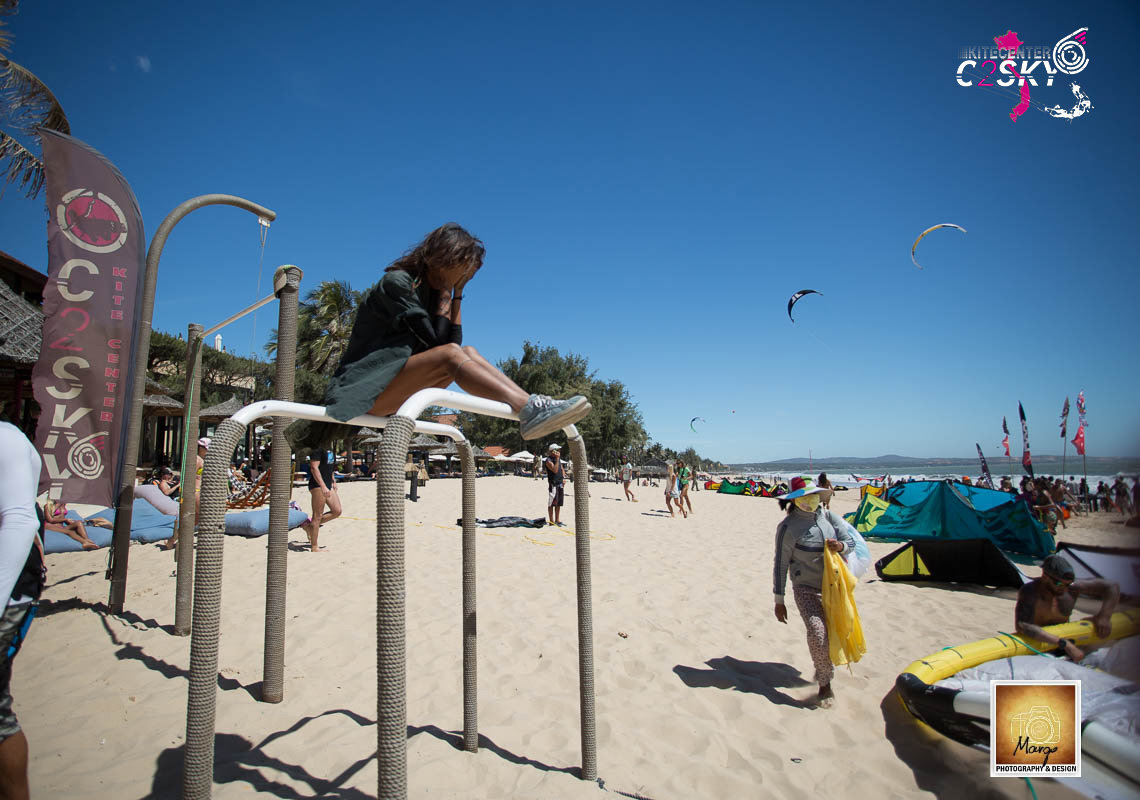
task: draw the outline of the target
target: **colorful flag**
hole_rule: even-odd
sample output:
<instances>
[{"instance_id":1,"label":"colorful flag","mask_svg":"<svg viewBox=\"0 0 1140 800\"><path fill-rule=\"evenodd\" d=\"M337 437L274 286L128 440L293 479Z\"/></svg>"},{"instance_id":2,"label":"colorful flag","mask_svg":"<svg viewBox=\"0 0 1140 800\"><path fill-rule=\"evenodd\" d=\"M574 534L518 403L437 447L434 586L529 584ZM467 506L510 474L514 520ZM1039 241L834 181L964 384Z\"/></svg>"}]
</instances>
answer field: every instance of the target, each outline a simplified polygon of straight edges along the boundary
<instances>
[{"instance_id":1,"label":"colorful flag","mask_svg":"<svg viewBox=\"0 0 1140 800\"><path fill-rule=\"evenodd\" d=\"M1085 398L1084 398L1083 389L1078 395L1077 405L1080 427L1087 427L1086 414Z\"/></svg>"},{"instance_id":2,"label":"colorful flag","mask_svg":"<svg viewBox=\"0 0 1140 800\"><path fill-rule=\"evenodd\" d=\"M1072 442L1075 446L1077 454L1081 455L1085 455L1085 425L1081 422L1075 437Z\"/></svg>"},{"instance_id":3,"label":"colorful flag","mask_svg":"<svg viewBox=\"0 0 1140 800\"><path fill-rule=\"evenodd\" d=\"M1009 438L1008 434L1003 437L1002 444L1004 448L1005 454L1009 458L1011 455L1009 448Z\"/></svg>"},{"instance_id":4,"label":"colorful flag","mask_svg":"<svg viewBox=\"0 0 1140 800\"><path fill-rule=\"evenodd\" d=\"M1065 439L1067 436L1067 420L1070 410L1070 405L1068 397L1066 397L1061 416L1060 431L1060 438Z\"/></svg>"},{"instance_id":5,"label":"colorful flag","mask_svg":"<svg viewBox=\"0 0 1140 800\"><path fill-rule=\"evenodd\" d=\"M1025 413L1021 403L1019 401L1019 414L1022 428L1023 440L1023 448L1022 464L1024 469L1031 478L1035 477L1034 475L1031 457L1030 447L1028 439L1027 424Z\"/></svg>"},{"instance_id":6,"label":"colorful flag","mask_svg":"<svg viewBox=\"0 0 1140 800\"><path fill-rule=\"evenodd\" d=\"M976 447L981 464L981 480L985 482L985 485L992 489L994 486L992 478L985 458L979 443L976 443Z\"/></svg>"},{"instance_id":7,"label":"colorful flag","mask_svg":"<svg viewBox=\"0 0 1140 800\"><path fill-rule=\"evenodd\" d=\"M44 290L44 316L42 347L33 374L33 393L42 410L37 429L36 445L44 461L39 490L66 501L111 506L115 503L126 439L132 378L134 327L140 302L146 245L139 205L125 179L105 157L79 140L57 132L40 129L47 187L48 281Z\"/></svg>"}]
</instances>

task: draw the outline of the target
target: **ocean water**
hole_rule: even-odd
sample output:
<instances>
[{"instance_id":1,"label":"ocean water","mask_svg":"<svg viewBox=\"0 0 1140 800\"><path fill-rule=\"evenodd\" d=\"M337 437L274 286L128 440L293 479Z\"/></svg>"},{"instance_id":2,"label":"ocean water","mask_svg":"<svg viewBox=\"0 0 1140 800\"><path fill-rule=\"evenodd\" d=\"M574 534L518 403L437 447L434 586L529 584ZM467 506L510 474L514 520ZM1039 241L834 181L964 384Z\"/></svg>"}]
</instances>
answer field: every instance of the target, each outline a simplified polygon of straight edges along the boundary
<instances>
[{"instance_id":1,"label":"ocean water","mask_svg":"<svg viewBox=\"0 0 1140 800\"><path fill-rule=\"evenodd\" d=\"M888 475L891 480L959 480L967 475L975 484L981 477L980 463L975 459L973 463L911 463L870 467L866 465L813 464L809 470L807 463L795 469L780 465L747 464L734 466L728 474L763 480L768 483L780 481L787 482L797 476L806 475L814 479L822 472L826 472L832 484L853 487L860 485L855 476L865 479ZM1087 473L1088 483L1094 490L1100 480L1111 486L1118 475L1126 476L1129 488L1140 473L1140 464L1134 459L1097 459L1097 471ZM1001 476L1012 476L1015 487L1026 474L1017 458L1013 460L1011 473L1009 459L986 459L995 485L999 484ZM1035 476L1061 477L1061 459L1054 463L1051 459L1035 465ZM1066 460L1064 478L1072 476L1078 481L1086 475L1080 469L1082 460L1078 457Z\"/></svg>"}]
</instances>

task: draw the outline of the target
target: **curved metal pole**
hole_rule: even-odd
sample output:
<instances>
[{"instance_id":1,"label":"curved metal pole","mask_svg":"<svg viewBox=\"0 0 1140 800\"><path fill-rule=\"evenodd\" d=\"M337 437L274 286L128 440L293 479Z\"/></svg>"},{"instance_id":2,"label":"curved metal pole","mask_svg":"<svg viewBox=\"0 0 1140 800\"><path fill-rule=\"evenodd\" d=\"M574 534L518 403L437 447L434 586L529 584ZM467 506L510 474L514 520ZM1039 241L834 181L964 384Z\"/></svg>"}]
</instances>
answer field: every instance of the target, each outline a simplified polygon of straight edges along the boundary
<instances>
[{"instance_id":1,"label":"curved metal pole","mask_svg":"<svg viewBox=\"0 0 1140 800\"><path fill-rule=\"evenodd\" d=\"M166 216L153 237L147 255L141 306L136 328L136 343L126 445L117 502L111 553L109 607L111 614L122 613L125 599L130 535L133 512L133 493L142 421L142 406L145 388L158 265L165 242L174 226L190 212L209 205L231 205L248 211L271 221L276 219L276 212L241 197L222 194L206 194L185 201Z\"/></svg>"}]
</instances>

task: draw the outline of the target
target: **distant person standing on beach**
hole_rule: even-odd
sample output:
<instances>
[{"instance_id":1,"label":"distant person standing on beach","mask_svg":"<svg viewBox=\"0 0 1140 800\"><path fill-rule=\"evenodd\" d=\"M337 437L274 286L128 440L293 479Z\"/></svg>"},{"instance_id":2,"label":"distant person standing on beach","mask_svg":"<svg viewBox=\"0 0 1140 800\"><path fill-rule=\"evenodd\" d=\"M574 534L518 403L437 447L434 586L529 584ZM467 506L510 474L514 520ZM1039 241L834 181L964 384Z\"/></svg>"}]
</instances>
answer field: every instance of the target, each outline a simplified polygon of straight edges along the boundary
<instances>
[{"instance_id":1,"label":"distant person standing on beach","mask_svg":"<svg viewBox=\"0 0 1140 800\"><path fill-rule=\"evenodd\" d=\"M793 586L793 596L806 628L807 640L815 671L814 678L819 687L817 701L822 708L830 707L835 697L830 684L834 673L830 655L827 626L822 601L822 588L824 576L823 548L842 554L855 547L855 541L847 531L842 519L833 512L821 507L822 494L830 495L832 491L815 486L809 477L794 477L791 482L789 492L780 498L786 505L787 514L777 527L774 566L775 618L782 623L787 623L787 610L784 602L787 579L790 573Z\"/></svg>"},{"instance_id":2,"label":"distant person standing on beach","mask_svg":"<svg viewBox=\"0 0 1140 800\"><path fill-rule=\"evenodd\" d=\"M682 459L677 459L677 475L679 494L678 505L683 508L687 506L687 513L692 513L693 510L689 496L689 488L691 481L691 471Z\"/></svg>"},{"instance_id":3,"label":"distant person standing on beach","mask_svg":"<svg viewBox=\"0 0 1140 800\"><path fill-rule=\"evenodd\" d=\"M622 467L620 474L626 499L632 502L638 502L630 487L631 482L633 479L633 467L628 459Z\"/></svg>"},{"instance_id":4,"label":"distant person standing on beach","mask_svg":"<svg viewBox=\"0 0 1140 800\"><path fill-rule=\"evenodd\" d=\"M825 472L821 472L818 477L817 482L817 486L821 489L833 490L833 486L829 480ZM831 491L827 493L823 493L823 497L821 500L822 506L828 509L832 495Z\"/></svg>"},{"instance_id":5,"label":"distant person standing on beach","mask_svg":"<svg viewBox=\"0 0 1140 800\"><path fill-rule=\"evenodd\" d=\"M302 526L308 536L311 552L320 552L324 549L318 545L319 530L321 526L339 517L342 512L342 506L338 491L334 473L333 452L319 448L312 451L309 456L309 476L308 485L312 501L312 512L310 520Z\"/></svg>"},{"instance_id":6,"label":"distant person standing on beach","mask_svg":"<svg viewBox=\"0 0 1140 800\"><path fill-rule=\"evenodd\" d=\"M667 471L664 490L665 501L671 517L675 517L673 506L674 501L676 501L677 510L680 510L683 516L687 518L687 515L680 502L680 493L674 464L670 461L667 465Z\"/></svg>"},{"instance_id":7,"label":"distant person standing on beach","mask_svg":"<svg viewBox=\"0 0 1140 800\"><path fill-rule=\"evenodd\" d=\"M548 524L560 525L560 511L564 501L564 492L565 470L560 458L560 446L556 444L551 444L548 449L548 456L544 462L544 468L548 483Z\"/></svg>"}]
</instances>

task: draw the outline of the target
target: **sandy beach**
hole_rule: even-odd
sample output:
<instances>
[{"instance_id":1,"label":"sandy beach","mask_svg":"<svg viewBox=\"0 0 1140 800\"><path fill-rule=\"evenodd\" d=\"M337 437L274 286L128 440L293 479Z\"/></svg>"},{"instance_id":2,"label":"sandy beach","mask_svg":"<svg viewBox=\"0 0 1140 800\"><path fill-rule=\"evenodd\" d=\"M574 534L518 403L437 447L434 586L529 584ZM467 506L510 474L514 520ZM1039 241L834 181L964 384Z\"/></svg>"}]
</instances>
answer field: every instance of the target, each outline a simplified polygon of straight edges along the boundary
<instances>
[{"instance_id":1,"label":"sandy beach","mask_svg":"<svg viewBox=\"0 0 1140 800\"><path fill-rule=\"evenodd\" d=\"M458 748L462 720L460 584L460 480L434 478L407 507L409 796L438 798L714 798L803 796L840 790L850 797L1027 797L1024 781L987 778L987 756L922 729L893 695L894 678L909 662L940 648L1013 628L1014 591L971 586L887 584L865 574L856 594L869 651L852 669L836 669L837 705L824 711L805 702L815 691L802 623L793 606L787 626L774 620L771 582L774 530L781 516L776 501L702 491L693 495L694 515L670 519L659 488L637 486L638 503L624 502L620 483L590 483L599 783L580 782L572 490L568 495L563 529L482 529L478 538L480 752L468 754ZM375 485L359 482L340 486L346 514L321 530L325 553L304 552L302 530L290 533L285 701L274 706L258 702L262 665L266 540L226 537L214 797L361 798L375 796ZM126 615L107 615L106 551L51 555L43 607L14 666L14 706L30 741L32 797L111 799L179 796L190 640L172 635L175 562L152 544L131 548ZM545 483L519 477L490 477L477 481L477 517L544 516ZM1138 546L1137 531L1106 514L1070 520L1061 541ZM1076 797L1068 788L1043 780L1034 782L1039 797ZM858 492L838 492L831 506L842 514L855 509ZM871 542L875 559L899 546ZM308 509L308 492L299 488L293 497Z\"/></svg>"}]
</instances>

